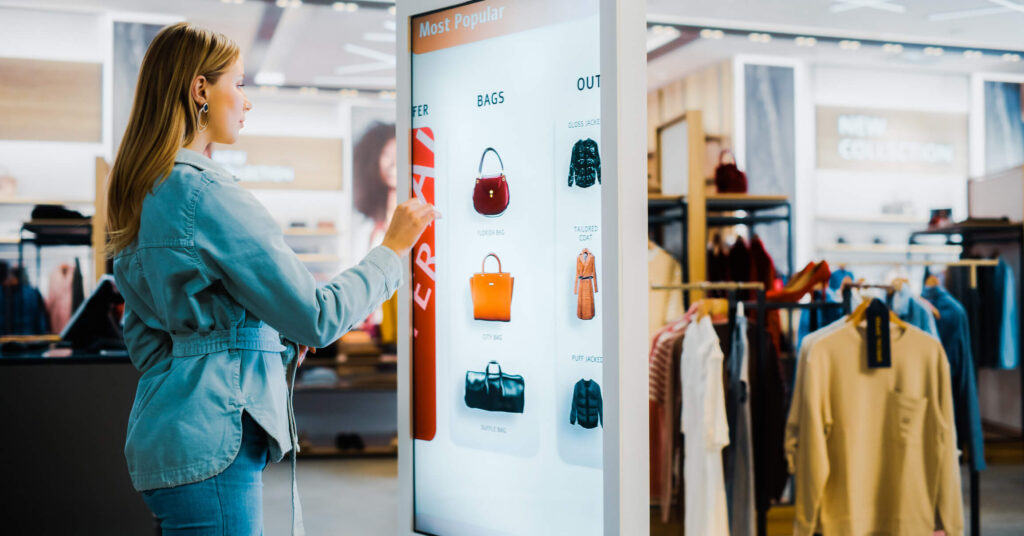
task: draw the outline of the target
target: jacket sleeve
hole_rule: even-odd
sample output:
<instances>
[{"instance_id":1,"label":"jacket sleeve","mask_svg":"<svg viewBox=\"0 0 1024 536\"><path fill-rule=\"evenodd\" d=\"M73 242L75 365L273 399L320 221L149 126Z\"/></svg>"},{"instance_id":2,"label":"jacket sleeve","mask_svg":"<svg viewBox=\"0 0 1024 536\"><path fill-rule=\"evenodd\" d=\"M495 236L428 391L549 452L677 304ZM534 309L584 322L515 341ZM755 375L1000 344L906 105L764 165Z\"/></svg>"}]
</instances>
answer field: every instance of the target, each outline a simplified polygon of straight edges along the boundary
<instances>
[{"instance_id":1,"label":"jacket sleeve","mask_svg":"<svg viewBox=\"0 0 1024 536\"><path fill-rule=\"evenodd\" d=\"M601 162L599 148L596 142L594 142L594 154L596 162L597 167L596 168L597 180L600 185L601 183Z\"/></svg>"},{"instance_id":2,"label":"jacket sleeve","mask_svg":"<svg viewBox=\"0 0 1024 536\"><path fill-rule=\"evenodd\" d=\"M211 283L221 281L229 294L243 306L290 340L310 347L324 347L339 338L378 307L394 293L402 281L402 264L397 254L383 246L372 249L362 261L320 286L306 267L284 241L282 231L267 211L250 192L236 184L207 179L209 183L199 194L193 214L194 236L196 254Z\"/></svg>"},{"instance_id":3,"label":"jacket sleeve","mask_svg":"<svg viewBox=\"0 0 1024 536\"><path fill-rule=\"evenodd\" d=\"M570 418L570 424L575 424L577 420L577 407L579 400L579 393L578 389L574 385L573 393L573 397L571 405Z\"/></svg>"},{"instance_id":4,"label":"jacket sleeve","mask_svg":"<svg viewBox=\"0 0 1024 536\"><path fill-rule=\"evenodd\" d=\"M599 424L603 427L603 396L600 388L596 383L595 387L597 399L596 403Z\"/></svg>"},{"instance_id":5,"label":"jacket sleeve","mask_svg":"<svg viewBox=\"0 0 1024 536\"><path fill-rule=\"evenodd\" d=\"M951 370L956 372L952 375L955 402L954 407L959 443L969 445L972 466L979 471L987 469L984 457L984 446L972 351L970 345L970 335L966 317L961 317L957 330L957 335L947 351Z\"/></svg>"},{"instance_id":6,"label":"jacket sleeve","mask_svg":"<svg viewBox=\"0 0 1024 536\"><path fill-rule=\"evenodd\" d=\"M132 363L139 371L144 373L157 364L168 358L171 354L172 347L170 335L161 329L150 327L126 304L123 319L123 337Z\"/></svg>"},{"instance_id":7,"label":"jacket sleeve","mask_svg":"<svg viewBox=\"0 0 1024 536\"><path fill-rule=\"evenodd\" d=\"M724 357L717 343L713 348L714 355L709 361L709 368L705 377L706 382L705 389L705 412L710 411L705 418L705 444L707 448L714 450L720 450L729 444L729 429L726 414L723 377L723 363Z\"/></svg>"},{"instance_id":8,"label":"jacket sleeve","mask_svg":"<svg viewBox=\"0 0 1024 536\"><path fill-rule=\"evenodd\" d=\"M804 367L805 375L800 387L802 391L798 406L799 416L798 441L799 447L796 451L796 468L795 477L796 499L794 536L813 536L817 515L830 469L827 447L827 440L831 423L831 418L828 410L826 385L827 381L827 356L817 356L821 347L817 344L817 348L812 348L808 361L797 364Z\"/></svg>"},{"instance_id":9,"label":"jacket sleeve","mask_svg":"<svg viewBox=\"0 0 1024 536\"><path fill-rule=\"evenodd\" d=\"M576 142L573 147L570 159L569 173L568 178L568 186L572 187L576 171L576 164L579 151L580 142Z\"/></svg>"},{"instance_id":10,"label":"jacket sleeve","mask_svg":"<svg viewBox=\"0 0 1024 536\"><path fill-rule=\"evenodd\" d=\"M935 489L937 514L947 535L952 536L959 536L963 534L963 513L960 471L956 442L953 411L953 404L949 364L944 352L939 348L940 355L938 370L938 414L936 418L935 432L938 440L926 444L927 448L938 449L933 455L936 487Z\"/></svg>"}]
</instances>

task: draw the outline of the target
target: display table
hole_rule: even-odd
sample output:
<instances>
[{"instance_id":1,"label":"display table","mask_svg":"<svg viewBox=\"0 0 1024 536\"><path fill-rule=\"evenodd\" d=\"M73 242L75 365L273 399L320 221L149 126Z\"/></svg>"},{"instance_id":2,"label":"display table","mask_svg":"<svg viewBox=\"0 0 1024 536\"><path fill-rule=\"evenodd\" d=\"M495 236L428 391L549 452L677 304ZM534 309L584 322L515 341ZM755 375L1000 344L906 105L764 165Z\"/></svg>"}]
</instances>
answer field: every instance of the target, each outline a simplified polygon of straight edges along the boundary
<instances>
[{"instance_id":1,"label":"display table","mask_svg":"<svg viewBox=\"0 0 1024 536\"><path fill-rule=\"evenodd\" d=\"M126 355L114 356L90 354L65 357L44 357L38 354L0 355L0 420L4 428L0 451L5 499L0 504L3 532L10 534L65 535L154 534L154 519L130 481L123 453L127 424L139 375Z\"/></svg>"}]
</instances>

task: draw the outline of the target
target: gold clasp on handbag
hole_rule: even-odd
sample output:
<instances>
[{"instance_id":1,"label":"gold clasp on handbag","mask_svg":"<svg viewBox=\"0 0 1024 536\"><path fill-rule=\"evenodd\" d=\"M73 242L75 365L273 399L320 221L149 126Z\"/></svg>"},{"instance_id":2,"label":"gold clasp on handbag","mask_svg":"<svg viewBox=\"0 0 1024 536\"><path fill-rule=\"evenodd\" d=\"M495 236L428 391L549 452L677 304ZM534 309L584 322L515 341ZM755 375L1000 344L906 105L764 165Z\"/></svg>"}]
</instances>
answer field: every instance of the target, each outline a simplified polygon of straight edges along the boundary
<instances>
[{"instance_id":1,"label":"gold clasp on handbag","mask_svg":"<svg viewBox=\"0 0 1024 536\"><path fill-rule=\"evenodd\" d=\"M492 198L493 198L494 194L493 188L492 190L489 190L489 197Z\"/></svg>"}]
</instances>

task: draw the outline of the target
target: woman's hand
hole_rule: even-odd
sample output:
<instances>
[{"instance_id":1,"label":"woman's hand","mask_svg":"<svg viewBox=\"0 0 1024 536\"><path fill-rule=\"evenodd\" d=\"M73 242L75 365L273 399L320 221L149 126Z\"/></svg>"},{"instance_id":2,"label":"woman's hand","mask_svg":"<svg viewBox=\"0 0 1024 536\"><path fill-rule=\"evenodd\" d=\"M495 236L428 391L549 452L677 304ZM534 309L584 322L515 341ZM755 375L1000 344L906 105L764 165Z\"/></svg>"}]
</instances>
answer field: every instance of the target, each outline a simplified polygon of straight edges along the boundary
<instances>
[{"instance_id":1,"label":"woman's hand","mask_svg":"<svg viewBox=\"0 0 1024 536\"><path fill-rule=\"evenodd\" d=\"M301 366L303 362L308 351L315 355L316 353L316 348L309 347L304 345L298 345L299 349L298 360L298 366Z\"/></svg>"},{"instance_id":2,"label":"woman's hand","mask_svg":"<svg viewBox=\"0 0 1024 536\"><path fill-rule=\"evenodd\" d=\"M427 226L435 219L440 217L439 213L435 211L433 206L422 202L414 197L397 206L389 226L382 241L382 245L388 247L400 256L406 256Z\"/></svg>"}]
</instances>

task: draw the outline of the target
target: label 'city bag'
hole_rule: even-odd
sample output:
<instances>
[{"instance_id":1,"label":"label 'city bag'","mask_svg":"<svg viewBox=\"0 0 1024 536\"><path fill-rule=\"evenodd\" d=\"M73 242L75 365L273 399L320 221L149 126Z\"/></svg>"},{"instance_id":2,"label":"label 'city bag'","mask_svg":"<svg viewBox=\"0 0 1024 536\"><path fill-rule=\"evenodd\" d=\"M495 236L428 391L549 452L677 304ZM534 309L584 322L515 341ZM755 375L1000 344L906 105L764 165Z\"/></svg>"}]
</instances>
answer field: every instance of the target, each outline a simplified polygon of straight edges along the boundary
<instances>
[{"instance_id":1,"label":"label 'city bag'","mask_svg":"<svg viewBox=\"0 0 1024 536\"><path fill-rule=\"evenodd\" d=\"M468 371L466 374L464 399L467 407L489 411L516 413L524 413L524 393L525 383L523 377L519 375L512 375L504 373L496 360L488 363L483 372ZM498 368L496 373L491 372L491 364Z\"/></svg>"},{"instance_id":2,"label":"label 'city bag'","mask_svg":"<svg viewBox=\"0 0 1024 536\"><path fill-rule=\"evenodd\" d=\"M509 188L505 174L502 160L495 149L487 147L481 157L473 194L473 201L474 209L480 214L485 216L494 217L501 215L508 207L510 199ZM483 175L482 169L486 156L489 152L493 152L497 158L502 171L496 175Z\"/></svg>"},{"instance_id":3,"label":"label 'city bag'","mask_svg":"<svg viewBox=\"0 0 1024 536\"><path fill-rule=\"evenodd\" d=\"M511 274L502 272L500 259L493 253L489 253L482 261L481 272L473 275L470 280L474 319L478 320L501 321L510 321L510 312L514 279ZM498 272L486 272L486 261L488 257L494 257L498 264Z\"/></svg>"}]
</instances>

